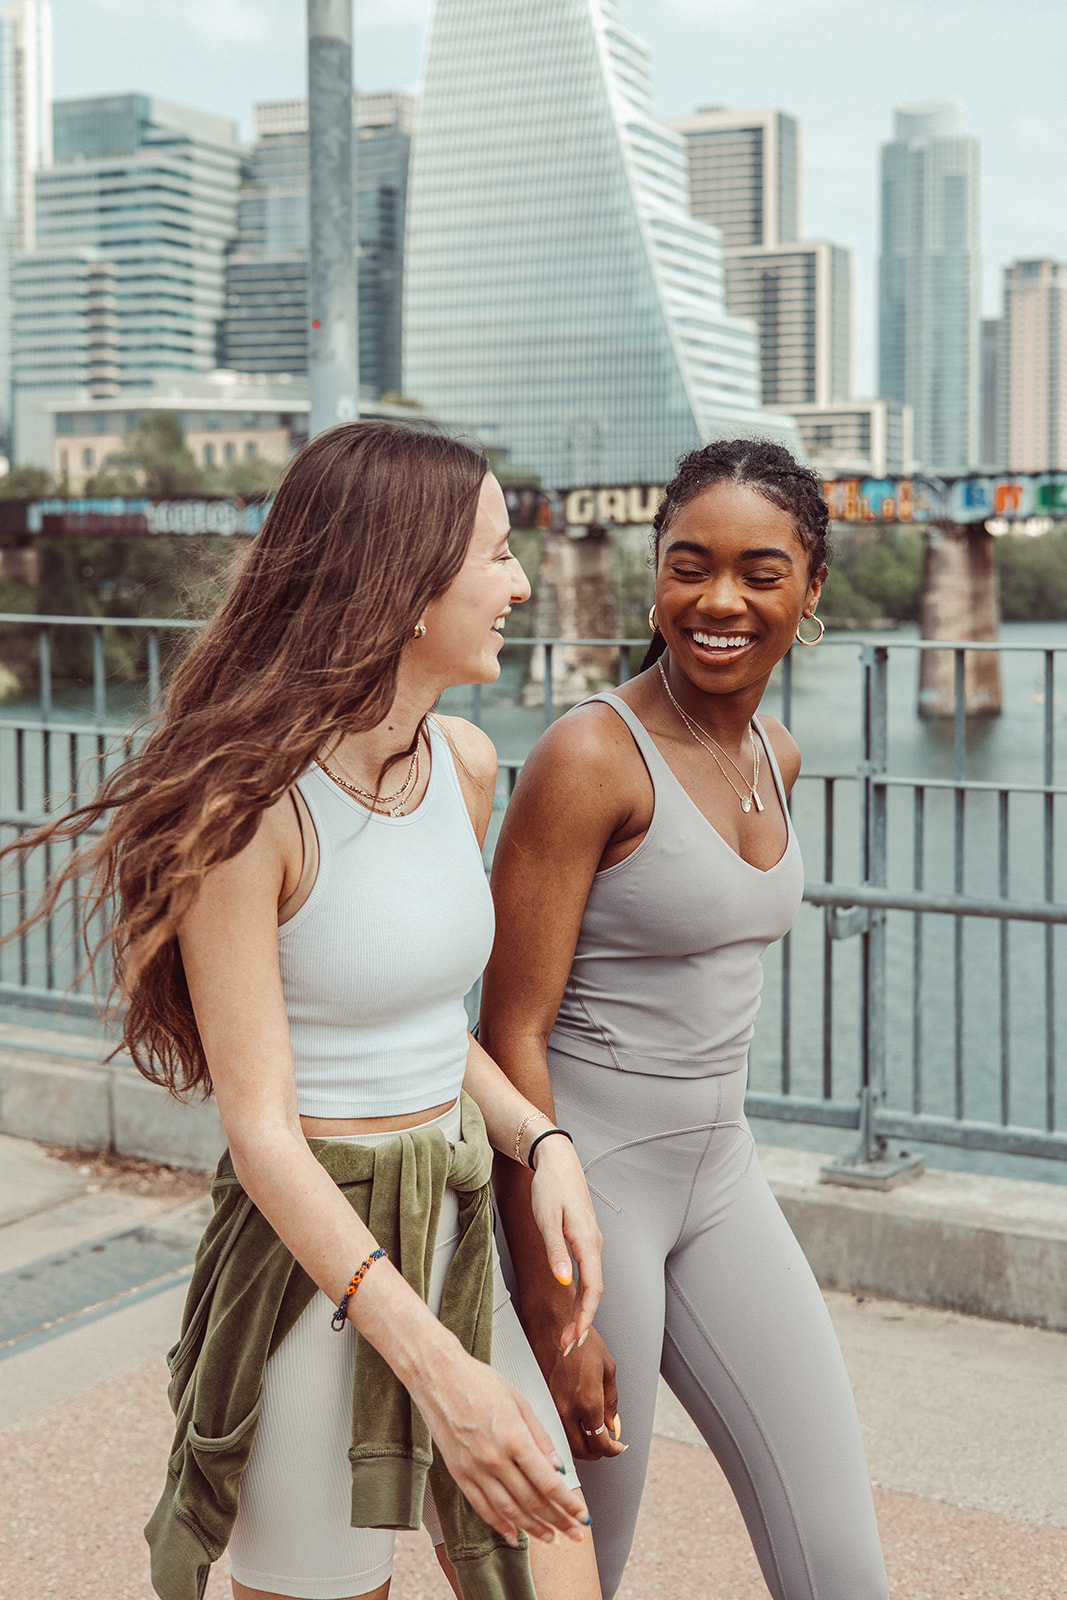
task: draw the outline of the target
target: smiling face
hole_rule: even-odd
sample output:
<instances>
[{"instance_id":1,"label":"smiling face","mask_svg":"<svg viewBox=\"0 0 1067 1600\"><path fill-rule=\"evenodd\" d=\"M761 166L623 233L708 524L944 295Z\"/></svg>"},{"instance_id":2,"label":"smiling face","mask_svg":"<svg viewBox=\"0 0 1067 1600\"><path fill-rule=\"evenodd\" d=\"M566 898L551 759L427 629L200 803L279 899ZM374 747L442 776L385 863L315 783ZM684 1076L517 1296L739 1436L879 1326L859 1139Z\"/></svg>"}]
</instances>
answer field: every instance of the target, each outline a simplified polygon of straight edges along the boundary
<instances>
[{"instance_id":1,"label":"smiling face","mask_svg":"<svg viewBox=\"0 0 1067 1600\"><path fill-rule=\"evenodd\" d=\"M425 637L412 641L407 650L413 665L441 686L495 681L500 671L498 658L505 620L512 606L529 598L531 590L523 569L509 549L510 520L500 485L491 473L482 482L471 541L462 568L445 592L427 606L423 619L427 628Z\"/></svg>"},{"instance_id":2,"label":"smiling face","mask_svg":"<svg viewBox=\"0 0 1067 1600\"><path fill-rule=\"evenodd\" d=\"M728 694L749 690L761 694L774 666L789 650L802 614L813 615L826 569L809 578L809 555L801 541L792 515L749 487L732 482L719 482L704 490L677 512L661 539L657 564L656 609L659 626L675 661L693 685L707 693Z\"/></svg>"}]
</instances>

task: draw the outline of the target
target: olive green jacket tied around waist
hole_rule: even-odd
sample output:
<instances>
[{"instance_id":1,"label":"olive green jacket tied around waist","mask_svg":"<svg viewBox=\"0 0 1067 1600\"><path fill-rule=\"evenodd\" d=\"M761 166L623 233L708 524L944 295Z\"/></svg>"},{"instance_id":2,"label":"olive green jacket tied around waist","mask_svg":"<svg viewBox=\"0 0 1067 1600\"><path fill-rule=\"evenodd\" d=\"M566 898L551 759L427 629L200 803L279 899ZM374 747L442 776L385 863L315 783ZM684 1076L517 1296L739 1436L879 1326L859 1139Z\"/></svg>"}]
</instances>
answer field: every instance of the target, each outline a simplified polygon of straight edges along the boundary
<instances>
[{"instance_id":1,"label":"olive green jacket tied around waist","mask_svg":"<svg viewBox=\"0 0 1067 1600\"><path fill-rule=\"evenodd\" d=\"M181 1338L168 1357L172 1375L168 1392L177 1423L166 1488L146 1527L154 1587L162 1600L202 1600L211 1563L225 1550L236 1517L241 1477L252 1449L262 1398L264 1367L318 1291L242 1188L226 1151L211 1185L215 1212L200 1245L185 1309ZM438 1127L416 1128L376 1147L311 1139L309 1146L414 1290L426 1299L444 1189L453 1188L459 1199L459 1241L445 1281L439 1317L469 1352L482 1361L490 1360L493 1306L492 1212L489 1187L492 1156L481 1114L472 1099L462 1093L462 1139L453 1146ZM514 1551L470 1506L449 1473L406 1389L368 1339L357 1338L352 1416L352 1526L419 1528L427 1477L465 1600L535 1600L525 1546ZM358 1338L350 1322L336 1337Z\"/></svg>"}]
</instances>

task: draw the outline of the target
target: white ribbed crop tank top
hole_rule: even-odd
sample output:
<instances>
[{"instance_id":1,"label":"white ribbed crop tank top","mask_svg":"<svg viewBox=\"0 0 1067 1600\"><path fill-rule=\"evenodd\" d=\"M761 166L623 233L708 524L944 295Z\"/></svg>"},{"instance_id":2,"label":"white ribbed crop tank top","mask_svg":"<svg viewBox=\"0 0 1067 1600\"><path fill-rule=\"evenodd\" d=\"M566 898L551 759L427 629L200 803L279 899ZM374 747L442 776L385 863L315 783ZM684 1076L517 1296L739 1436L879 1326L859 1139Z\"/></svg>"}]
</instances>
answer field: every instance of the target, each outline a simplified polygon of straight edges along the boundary
<instances>
[{"instance_id":1,"label":"white ribbed crop tank top","mask_svg":"<svg viewBox=\"0 0 1067 1600\"><path fill-rule=\"evenodd\" d=\"M478 845L446 737L430 718L431 775L421 804L407 816L391 817L370 812L347 795L314 764L298 781L318 837L319 865L307 902L278 931L282 982L292 1042L299 1113L328 1119L385 1116L439 1105L459 1094L466 1066L468 1043L464 998L488 961L495 930L492 901Z\"/></svg>"}]
</instances>

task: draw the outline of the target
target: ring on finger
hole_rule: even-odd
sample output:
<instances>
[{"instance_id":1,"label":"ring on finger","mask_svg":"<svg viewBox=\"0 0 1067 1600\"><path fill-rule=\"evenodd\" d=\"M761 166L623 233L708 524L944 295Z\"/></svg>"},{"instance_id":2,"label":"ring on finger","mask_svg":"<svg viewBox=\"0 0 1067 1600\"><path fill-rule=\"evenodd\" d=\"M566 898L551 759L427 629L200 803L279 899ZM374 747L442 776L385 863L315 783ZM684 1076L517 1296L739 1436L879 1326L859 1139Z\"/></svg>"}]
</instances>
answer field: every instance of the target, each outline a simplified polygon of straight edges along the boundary
<instances>
[{"instance_id":1,"label":"ring on finger","mask_svg":"<svg viewBox=\"0 0 1067 1600\"><path fill-rule=\"evenodd\" d=\"M583 1427L583 1433L590 1438L599 1436L607 1431L606 1424L602 1424L594 1430L587 1429Z\"/></svg>"}]
</instances>

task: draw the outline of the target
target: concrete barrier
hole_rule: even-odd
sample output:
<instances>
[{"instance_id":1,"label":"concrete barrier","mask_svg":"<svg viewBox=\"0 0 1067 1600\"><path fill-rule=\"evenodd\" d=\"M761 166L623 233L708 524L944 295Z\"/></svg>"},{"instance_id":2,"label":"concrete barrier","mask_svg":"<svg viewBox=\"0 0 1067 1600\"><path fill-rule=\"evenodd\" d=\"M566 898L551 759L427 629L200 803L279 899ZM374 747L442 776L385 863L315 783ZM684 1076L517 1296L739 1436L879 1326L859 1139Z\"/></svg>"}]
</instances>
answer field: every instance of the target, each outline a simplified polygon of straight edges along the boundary
<instances>
[{"instance_id":1,"label":"concrete barrier","mask_svg":"<svg viewBox=\"0 0 1067 1600\"><path fill-rule=\"evenodd\" d=\"M174 1166L205 1170L213 1169L226 1142L214 1101L181 1103L141 1076L128 1058L121 1055L108 1062L100 1061L100 1046L90 1038L0 1024L0 1132L66 1147L108 1149Z\"/></svg>"},{"instance_id":2,"label":"concrete barrier","mask_svg":"<svg viewBox=\"0 0 1067 1600\"><path fill-rule=\"evenodd\" d=\"M928 1169L919 1180L884 1193L819 1184L819 1170L825 1155L761 1145L762 1167L822 1286L1067 1332L1067 1187ZM0 1024L0 1132L45 1143L106 1149L175 1166L210 1170L226 1143L214 1102L183 1104L141 1077L126 1057L102 1064L99 1044L88 1038Z\"/></svg>"}]
</instances>

